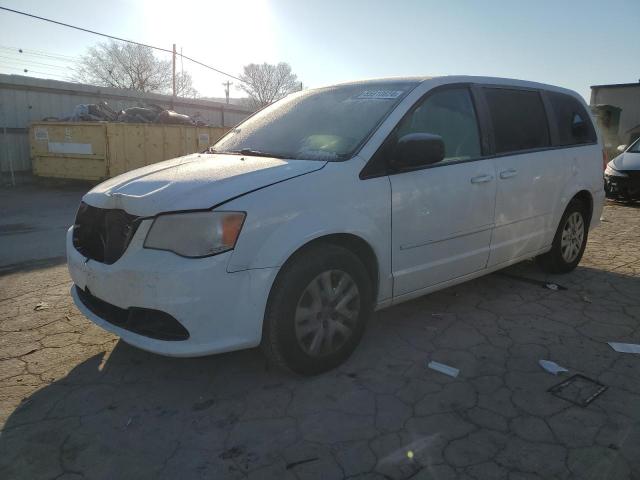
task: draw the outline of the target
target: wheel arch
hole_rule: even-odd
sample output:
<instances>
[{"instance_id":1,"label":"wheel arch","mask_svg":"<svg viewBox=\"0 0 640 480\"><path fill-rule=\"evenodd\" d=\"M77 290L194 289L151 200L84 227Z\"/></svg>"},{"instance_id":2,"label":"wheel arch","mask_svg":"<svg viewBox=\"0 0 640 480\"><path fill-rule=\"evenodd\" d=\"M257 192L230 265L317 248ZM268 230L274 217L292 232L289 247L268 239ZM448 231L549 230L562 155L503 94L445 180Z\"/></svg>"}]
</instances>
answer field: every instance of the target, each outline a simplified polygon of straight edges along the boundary
<instances>
[{"instance_id":1,"label":"wheel arch","mask_svg":"<svg viewBox=\"0 0 640 480\"><path fill-rule=\"evenodd\" d=\"M305 251L319 244L329 244L339 246L349 251L361 260L368 274L372 284L373 292L373 298L377 299L380 283L380 274L379 261L373 247L363 237L350 233L333 233L323 235L310 240L299 247L291 253L284 263L278 275L284 270L286 266L298 256L303 255ZM278 276L274 283L278 281Z\"/></svg>"},{"instance_id":2,"label":"wheel arch","mask_svg":"<svg viewBox=\"0 0 640 480\"><path fill-rule=\"evenodd\" d=\"M588 209L587 214L587 220L590 225L593 213L593 197L590 191L586 190L587 189L582 189L575 194L567 205L574 200L578 200L582 202Z\"/></svg>"}]
</instances>

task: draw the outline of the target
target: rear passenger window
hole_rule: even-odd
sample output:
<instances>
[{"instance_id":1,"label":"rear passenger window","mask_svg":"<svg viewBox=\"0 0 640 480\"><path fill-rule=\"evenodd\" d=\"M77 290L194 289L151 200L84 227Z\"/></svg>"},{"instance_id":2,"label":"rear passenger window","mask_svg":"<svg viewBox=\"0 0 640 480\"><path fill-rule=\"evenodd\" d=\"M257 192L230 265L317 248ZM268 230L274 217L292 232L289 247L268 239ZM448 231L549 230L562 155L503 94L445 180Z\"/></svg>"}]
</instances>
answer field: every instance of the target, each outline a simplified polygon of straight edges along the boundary
<instances>
[{"instance_id":1,"label":"rear passenger window","mask_svg":"<svg viewBox=\"0 0 640 480\"><path fill-rule=\"evenodd\" d=\"M496 153L502 153L541 148L550 146L549 132L546 115L540 94L535 91L520 90L501 88L485 88L485 94L493 127Z\"/></svg>"},{"instance_id":2,"label":"rear passenger window","mask_svg":"<svg viewBox=\"0 0 640 480\"><path fill-rule=\"evenodd\" d=\"M596 137L594 128L588 114L582 104L576 99L569 95L553 92L548 92L547 94L553 110L557 127L558 135L558 145L565 146L596 142Z\"/></svg>"}]
</instances>

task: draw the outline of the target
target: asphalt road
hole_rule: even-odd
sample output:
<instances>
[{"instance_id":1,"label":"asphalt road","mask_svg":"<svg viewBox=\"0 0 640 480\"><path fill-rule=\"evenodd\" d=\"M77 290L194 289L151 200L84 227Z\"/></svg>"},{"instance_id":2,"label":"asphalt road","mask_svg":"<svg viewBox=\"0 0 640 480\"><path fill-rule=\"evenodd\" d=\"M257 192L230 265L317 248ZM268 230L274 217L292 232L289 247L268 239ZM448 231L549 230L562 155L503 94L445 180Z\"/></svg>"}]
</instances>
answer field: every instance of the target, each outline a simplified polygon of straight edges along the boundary
<instances>
[{"instance_id":1,"label":"asphalt road","mask_svg":"<svg viewBox=\"0 0 640 480\"><path fill-rule=\"evenodd\" d=\"M356 352L342 367L317 377L301 378L269 369L258 349L196 359L170 359L138 351L91 324L77 312L68 295L70 281L64 265L30 264L23 246L10 243L34 236L37 230L1 237L23 264L0 274L0 479L189 479L193 478L320 479L515 479L562 478L625 479L640 478L640 355L618 353L609 347L608 341L640 343L640 208L611 204L606 207L602 227L592 232L583 262L572 274L545 277L532 261L377 313ZM81 192L61 192L62 199L36 201L38 191L31 197L41 216L35 219L13 212L11 224L48 225L56 248L37 250L44 259L56 254L60 234L69 222L70 206ZM585 408L572 402L587 388L566 388L561 399L547 390L579 373L608 387ZM553 360L570 371L557 377L541 369L539 359ZM457 379L425 367L432 360L460 369ZM550 290L542 284L553 281L567 290Z\"/></svg>"},{"instance_id":2,"label":"asphalt road","mask_svg":"<svg viewBox=\"0 0 640 480\"><path fill-rule=\"evenodd\" d=\"M68 185L60 184L56 187L34 185L0 188L0 272L35 266L49 265L64 262L65 250L65 235L67 230L73 223L82 195L92 187L87 184L78 184Z\"/></svg>"}]
</instances>

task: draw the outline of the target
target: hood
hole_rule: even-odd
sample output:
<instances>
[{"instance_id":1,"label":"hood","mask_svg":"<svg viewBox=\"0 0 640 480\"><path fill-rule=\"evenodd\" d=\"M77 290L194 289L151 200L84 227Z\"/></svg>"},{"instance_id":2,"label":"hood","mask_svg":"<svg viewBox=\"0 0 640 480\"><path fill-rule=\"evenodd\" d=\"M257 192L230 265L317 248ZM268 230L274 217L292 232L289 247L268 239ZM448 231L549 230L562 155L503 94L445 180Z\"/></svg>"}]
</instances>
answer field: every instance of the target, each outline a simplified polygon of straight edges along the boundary
<instances>
[{"instance_id":1,"label":"hood","mask_svg":"<svg viewBox=\"0 0 640 480\"><path fill-rule=\"evenodd\" d=\"M132 215L141 216L152 216L162 212L210 208L222 202L257 189L323 168L327 162L306 160L285 160L273 158L217 154L194 154L157 163L119 175L100 184L87 193L82 199L88 204L98 208L121 209Z\"/></svg>"},{"instance_id":2,"label":"hood","mask_svg":"<svg viewBox=\"0 0 640 480\"><path fill-rule=\"evenodd\" d=\"M614 169L618 171L633 170L640 170L640 153L626 152L613 159L610 164Z\"/></svg>"}]
</instances>

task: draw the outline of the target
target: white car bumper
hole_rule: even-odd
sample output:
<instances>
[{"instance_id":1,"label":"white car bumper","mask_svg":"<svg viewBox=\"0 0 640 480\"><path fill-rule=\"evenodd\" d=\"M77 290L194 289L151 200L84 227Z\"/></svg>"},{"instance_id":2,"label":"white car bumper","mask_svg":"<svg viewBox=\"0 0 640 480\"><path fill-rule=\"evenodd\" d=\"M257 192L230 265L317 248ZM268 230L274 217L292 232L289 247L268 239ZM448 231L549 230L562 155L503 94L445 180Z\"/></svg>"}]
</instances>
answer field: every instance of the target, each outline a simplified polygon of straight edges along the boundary
<instances>
[{"instance_id":1,"label":"white car bumper","mask_svg":"<svg viewBox=\"0 0 640 480\"><path fill-rule=\"evenodd\" d=\"M278 268L259 269L228 273L226 269L231 252L211 257L196 259L184 258L170 252L144 249L142 245L151 222L146 220L138 229L123 256L114 263L109 265L85 258L73 247L72 228L67 232L67 256L69 272L74 283L71 294L79 310L94 323L122 338L125 342L145 350L169 356L200 356L256 346L260 343L264 313L269 292ZM161 340L137 333L117 325L112 318L101 318L85 304L78 294L79 288L120 311L134 308L158 310L170 315L188 331L188 338L181 340Z\"/></svg>"}]
</instances>

